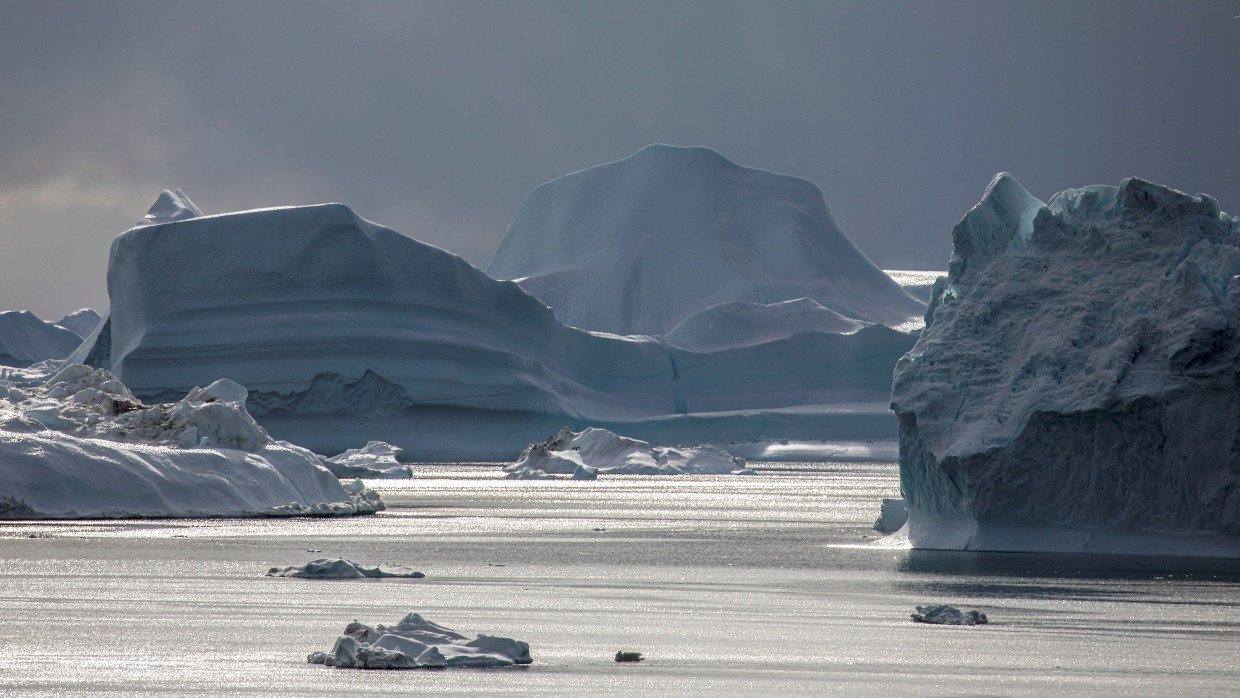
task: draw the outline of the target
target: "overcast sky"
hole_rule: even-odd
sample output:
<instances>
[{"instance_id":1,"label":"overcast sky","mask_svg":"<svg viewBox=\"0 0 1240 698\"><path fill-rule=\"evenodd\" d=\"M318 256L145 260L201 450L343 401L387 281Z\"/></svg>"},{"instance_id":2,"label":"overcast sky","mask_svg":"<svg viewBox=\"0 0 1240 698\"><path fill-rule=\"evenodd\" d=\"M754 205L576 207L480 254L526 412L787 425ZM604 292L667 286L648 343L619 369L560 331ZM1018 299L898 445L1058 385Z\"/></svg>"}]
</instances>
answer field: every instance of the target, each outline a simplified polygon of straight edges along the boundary
<instances>
[{"instance_id":1,"label":"overcast sky","mask_svg":"<svg viewBox=\"0 0 1240 698\"><path fill-rule=\"evenodd\" d=\"M795 175L818 184L842 229L881 268L945 268L951 229L997 171L1010 171L1039 199L1065 188L1138 176L1193 193L1210 193L1235 215L1240 207L1240 1L1006 2L522 2L69 2L0 0L0 309L31 309L47 320L84 305L106 308L105 271L110 241L144 214L162 188L181 187L206 214L273 205L343 201L364 217L461 255L485 269L517 205L530 189L561 174L625 157L650 142L710 146L742 165Z\"/></svg>"}]
</instances>

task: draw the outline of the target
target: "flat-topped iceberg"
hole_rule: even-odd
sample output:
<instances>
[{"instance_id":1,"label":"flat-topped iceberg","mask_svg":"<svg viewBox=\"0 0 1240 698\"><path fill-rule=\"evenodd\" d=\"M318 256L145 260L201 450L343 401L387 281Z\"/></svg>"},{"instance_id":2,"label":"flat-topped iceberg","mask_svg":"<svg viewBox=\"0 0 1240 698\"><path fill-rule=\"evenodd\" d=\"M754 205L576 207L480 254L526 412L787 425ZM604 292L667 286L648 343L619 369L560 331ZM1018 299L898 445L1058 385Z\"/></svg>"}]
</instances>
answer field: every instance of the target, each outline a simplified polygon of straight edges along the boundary
<instances>
[{"instance_id":1,"label":"flat-topped iceberg","mask_svg":"<svg viewBox=\"0 0 1240 698\"><path fill-rule=\"evenodd\" d=\"M913 336L866 320L853 319L812 300L768 303L745 301L702 310L668 338L590 332L560 323L551 309L511 281L497 281L454 255L365 220L340 203L202 216L182 194L165 192L142 224L115 238L107 271L111 311L69 359L110 370L146 402L176 400L192 387L226 378L248 387L247 409L271 434L331 456L365 441L382 441L404 451L408 460L503 460L564 424L576 429L597 426L659 443L703 443L760 438L833 439L893 438L896 424L886 406L892 365L912 344ZM337 462L336 472L372 475ZM878 410L834 409L862 402Z\"/></svg>"},{"instance_id":2,"label":"flat-topped iceberg","mask_svg":"<svg viewBox=\"0 0 1240 698\"><path fill-rule=\"evenodd\" d=\"M507 638L483 635L471 639L453 630L426 620L416 613L410 613L396 625L371 627L355 621L348 624L330 652L312 652L307 658L308 663L345 668L378 669L407 669L465 667L496 667L532 663L528 643Z\"/></svg>"},{"instance_id":3,"label":"flat-topped iceberg","mask_svg":"<svg viewBox=\"0 0 1240 698\"><path fill-rule=\"evenodd\" d=\"M21 386L12 380L0 380L0 518L51 518L324 515L368 514L383 508L376 494L355 482L342 483L324 467L319 457L304 448L272 439L245 410L246 389L225 378L193 391L175 403L145 406L108 371L71 363L42 383Z\"/></svg>"},{"instance_id":4,"label":"flat-topped iceberg","mask_svg":"<svg viewBox=\"0 0 1240 698\"><path fill-rule=\"evenodd\" d=\"M505 467L511 479L536 479L551 476L570 476L574 479L593 479L596 474L623 475L753 474L743 459L734 457L721 449L710 445L695 446L657 447L647 442L620 436L604 429L588 428L578 434L563 426L555 437L527 447L517 462Z\"/></svg>"},{"instance_id":5,"label":"flat-topped iceberg","mask_svg":"<svg viewBox=\"0 0 1240 698\"><path fill-rule=\"evenodd\" d=\"M334 559L320 558L301 565L281 568L272 567L265 576L310 579L353 579L376 578L422 578L426 576L422 573L399 565L382 565L368 566L340 558Z\"/></svg>"},{"instance_id":6,"label":"flat-topped iceberg","mask_svg":"<svg viewBox=\"0 0 1240 698\"><path fill-rule=\"evenodd\" d=\"M1150 554L1240 556L1240 220L1224 213L1209 195L1191 196L1134 178L1115 187L1095 186L1061 192L1046 205L1031 196L1008 174L1000 174L955 229L948 276L936 283L924 333L896 369L891 403L899 419L901 482L909 513L908 533L913 546L954 549L1103 551Z\"/></svg>"}]
</instances>

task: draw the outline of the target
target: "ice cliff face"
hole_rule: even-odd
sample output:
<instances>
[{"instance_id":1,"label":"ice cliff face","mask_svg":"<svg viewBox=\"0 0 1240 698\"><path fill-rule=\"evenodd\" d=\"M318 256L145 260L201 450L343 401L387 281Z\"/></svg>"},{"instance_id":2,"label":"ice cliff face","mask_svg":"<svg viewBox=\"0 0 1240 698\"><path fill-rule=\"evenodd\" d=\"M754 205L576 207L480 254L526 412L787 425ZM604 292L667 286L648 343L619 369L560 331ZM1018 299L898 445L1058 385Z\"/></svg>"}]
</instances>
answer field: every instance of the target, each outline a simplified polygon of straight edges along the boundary
<instances>
[{"instance_id":1,"label":"ice cliff face","mask_svg":"<svg viewBox=\"0 0 1240 698\"><path fill-rule=\"evenodd\" d=\"M867 259L836 226L817 187L801 179L738 166L709 148L651 145L625 159L570 174L536 188L521 202L487 272L495 278L513 279L550 306L564 323L585 329L625 334L664 335L692 314L721 303L741 302L764 305L805 298L848 318L895 327L921 315L924 308Z\"/></svg>"},{"instance_id":2,"label":"ice cliff face","mask_svg":"<svg viewBox=\"0 0 1240 698\"><path fill-rule=\"evenodd\" d=\"M726 440L760 438L822 438L830 419L847 425L849 438L873 438L895 428L888 415L779 416L765 410L874 400L890 391L890 365L912 345L912 336L841 316L810 301L791 306L722 307L677 332L676 340L589 332L562 324L548 307L513 282L494 280L458 257L364 220L342 204L326 204L195 217L135 227L114 240L109 265L110 314L70 359L111 370L144 399L172 399L193 387L225 377L249 387L250 412L275 436L330 454L372 439L386 441L407 451L411 459L511 459L530 443L563 426L600 426L654 441L695 439L694 433L721 433L720 424L730 424ZM732 341L709 328L711 316L737 330Z\"/></svg>"},{"instance_id":3,"label":"ice cliff face","mask_svg":"<svg viewBox=\"0 0 1240 698\"><path fill-rule=\"evenodd\" d=\"M910 511L910 537L916 546L1000 550L1103 550L1144 553L1240 555L1240 220L1221 212L1212 197L1191 196L1132 177L1116 187L1096 186L1062 192L1044 204L1031 196L1008 174L999 175L954 230L949 275L936 284L922 337L896 367L891 404L900 422L901 480Z\"/></svg>"}]
</instances>

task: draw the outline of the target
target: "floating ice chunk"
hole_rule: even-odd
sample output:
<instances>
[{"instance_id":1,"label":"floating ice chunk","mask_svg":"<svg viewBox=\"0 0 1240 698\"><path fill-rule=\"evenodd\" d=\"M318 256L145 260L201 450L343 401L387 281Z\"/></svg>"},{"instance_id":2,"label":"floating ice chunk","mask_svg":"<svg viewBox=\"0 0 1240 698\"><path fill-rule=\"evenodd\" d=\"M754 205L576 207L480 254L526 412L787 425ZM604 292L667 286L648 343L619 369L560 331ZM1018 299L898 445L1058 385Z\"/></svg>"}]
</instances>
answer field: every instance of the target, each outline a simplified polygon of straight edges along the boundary
<instances>
[{"instance_id":1,"label":"floating ice chunk","mask_svg":"<svg viewBox=\"0 0 1240 698\"><path fill-rule=\"evenodd\" d=\"M917 613L911 614L913 622L946 625L965 625L969 626L989 623L986 615L976 610L963 611L948 605L936 605L932 606L916 606Z\"/></svg>"},{"instance_id":2,"label":"floating ice chunk","mask_svg":"<svg viewBox=\"0 0 1240 698\"><path fill-rule=\"evenodd\" d=\"M604 429L588 428L579 433L563 426L557 435L544 442L529 446L518 461L504 468L510 479L542 479L550 477L571 475L573 479L593 479L598 474L620 475L753 474L752 470L745 467L745 462L712 445L688 447L656 447L647 442L620 436Z\"/></svg>"},{"instance_id":3,"label":"floating ice chunk","mask_svg":"<svg viewBox=\"0 0 1240 698\"><path fill-rule=\"evenodd\" d=\"M398 461L404 457L404 450L382 441L370 441L364 447L357 449L350 449L336 456L326 459L328 468L339 477L364 478L409 478L413 474L410 467Z\"/></svg>"},{"instance_id":4,"label":"floating ice chunk","mask_svg":"<svg viewBox=\"0 0 1240 698\"><path fill-rule=\"evenodd\" d=\"M265 576L320 579L398 578L423 578L425 574L402 566L384 565L368 567L342 558L334 559L321 558L301 565L282 568L271 568Z\"/></svg>"},{"instance_id":5,"label":"floating ice chunk","mask_svg":"<svg viewBox=\"0 0 1240 698\"><path fill-rule=\"evenodd\" d=\"M472 640L452 630L427 621L417 614L409 614L398 625L369 627L355 622L346 626L345 633L338 638L331 652L313 652L306 657L309 663L348 668L393 669L506 666L532 663L527 643L507 638L479 635Z\"/></svg>"}]
</instances>

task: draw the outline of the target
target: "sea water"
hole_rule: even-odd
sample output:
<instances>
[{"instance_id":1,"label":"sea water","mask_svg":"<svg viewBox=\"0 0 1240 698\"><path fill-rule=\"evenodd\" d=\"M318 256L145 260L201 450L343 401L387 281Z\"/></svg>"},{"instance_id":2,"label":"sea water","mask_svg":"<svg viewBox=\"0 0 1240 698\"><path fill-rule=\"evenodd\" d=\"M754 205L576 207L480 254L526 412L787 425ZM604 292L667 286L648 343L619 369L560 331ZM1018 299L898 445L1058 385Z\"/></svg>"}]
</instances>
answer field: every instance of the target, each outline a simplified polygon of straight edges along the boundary
<instances>
[{"instance_id":1,"label":"sea water","mask_svg":"<svg viewBox=\"0 0 1240 698\"><path fill-rule=\"evenodd\" d=\"M340 519L295 519L30 522L0 523L0 694L65 696L150 695L534 694L549 695L1001 694L1010 695L1229 694L1240 690L1240 567L1234 561L1075 555L979 554L882 549L869 545L880 536L869 529L883 497L899 496L894 464L786 464L759 464L756 476L605 477L597 481L506 481L496 465L419 465L411 481L375 481L390 509L377 516ZM464 633L500 634L529 642L535 664L518 668L387 671L332 669L304 662L309 651L328 650L348 622L394 623L410 611ZM344 557L364 564L399 563L427 573L426 579L320 581L264 577L266 570L324 557ZM974 627L927 626L910 622L916 605L946 603L987 613L991 623ZM621 665L612 660L618 650L640 651L647 660Z\"/></svg>"}]
</instances>

